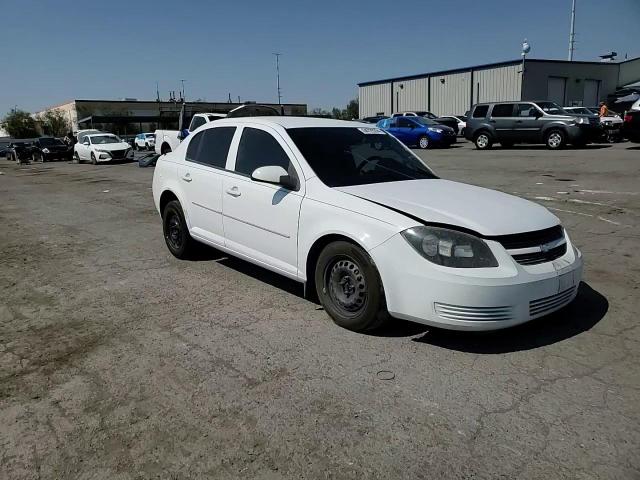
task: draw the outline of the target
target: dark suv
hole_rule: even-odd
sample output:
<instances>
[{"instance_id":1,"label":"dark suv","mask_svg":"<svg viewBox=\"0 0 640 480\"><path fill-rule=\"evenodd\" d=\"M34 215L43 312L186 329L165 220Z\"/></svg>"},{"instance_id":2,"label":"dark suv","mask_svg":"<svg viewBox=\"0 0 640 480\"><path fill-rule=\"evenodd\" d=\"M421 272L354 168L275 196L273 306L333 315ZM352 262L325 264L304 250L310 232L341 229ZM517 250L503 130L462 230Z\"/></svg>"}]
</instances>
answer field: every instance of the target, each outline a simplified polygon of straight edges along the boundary
<instances>
[{"instance_id":1,"label":"dark suv","mask_svg":"<svg viewBox=\"0 0 640 480\"><path fill-rule=\"evenodd\" d=\"M583 146L599 137L601 133L599 119L594 117L572 115L553 102L547 101L521 101L517 102L506 102L478 104L474 106L467 120L465 131L465 138L474 142L478 149L490 149L493 143L498 142L504 147L509 147L517 143L537 144L543 143L550 149L559 149L568 144L576 146Z\"/></svg>"},{"instance_id":2,"label":"dark suv","mask_svg":"<svg viewBox=\"0 0 640 480\"><path fill-rule=\"evenodd\" d=\"M59 139L51 137L41 137L33 141L31 148L31 157L34 162L37 161L42 162L56 160L71 160L73 156L73 148L67 145Z\"/></svg>"}]
</instances>

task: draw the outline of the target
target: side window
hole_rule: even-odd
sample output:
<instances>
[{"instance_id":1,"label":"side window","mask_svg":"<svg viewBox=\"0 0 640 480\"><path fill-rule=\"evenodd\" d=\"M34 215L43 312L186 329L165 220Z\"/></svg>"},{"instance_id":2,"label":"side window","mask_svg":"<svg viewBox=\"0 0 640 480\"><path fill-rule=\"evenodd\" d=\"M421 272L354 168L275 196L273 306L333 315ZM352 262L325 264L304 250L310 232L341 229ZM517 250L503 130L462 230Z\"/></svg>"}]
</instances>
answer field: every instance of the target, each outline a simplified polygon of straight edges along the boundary
<instances>
[{"instance_id":1,"label":"side window","mask_svg":"<svg viewBox=\"0 0 640 480\"><path fill-rule=\"evenodd\" d=\"M473 112L473 118L485 118L488 112L489 105L480 105L476 106Z\"/></svg>"},{"instance_id":2,"label":"side window","mask_svg":"<svg viewBox=\"0 0 640 480\"><path fill-rule=\"evenodd\" d=\"M513 116L513 112L514 106L513 104L496 104L493 108L491 115L492 118L511 117Z\"/></svg>"},{"instance_id":3,"label":"side window","mask_svg":"<svg viewBox=\"0 0 640 480\"><path fill-rule=\"evenodd\" d=\"M193 136L192 136L190 140L187 148L186 157L185 157L187 161L198 162L198 155L202 139L205 132L201 132Z\"/></svg>"},{"instance_id":4,"label":"side window","mask_svg":"<svg viewBox=\"0 0 640 480\"><path fill-rule=\"evenodd\" d=\"M516 108L515 116L520 117L534 117L537 111L536 107L531 104L518 104L517 103Z\"/></svg>"},{"instance_id":5,"label":"side window","mask_svg":"<svg viewBox=\"0 0 640 480\"><path fill-rule=\"evenodd\" d=\"M189 130L192 131L196 130L199 127L205 123L205 122L204 118L200 117L194 117L192 120Z\"/></svg>"},{"instance_id":6,"label":"side window","mask_svg":"<svg viewBox=\"0 0 640 480\"><path fill-rule=\"evenodd\" d=\"M290 175L295 175L295 171L291 165L288 155L272 135L264 131L249 127L245 127L239 144L235 167L235 171L242 174L249 175L257 168L264 166L280 166L287 170Z\"/></svg>"},{"instance_id":7,"label":"side window","mask_svg":"<svg viewBox=\"0 0 640 480\"><path fill-rule=\"evenodd\" d=\"M210 128L199 134L202 138L197 158L197 162L220 168L225 168L228 153L236 128L237 127L219 127L217 128Z\"/></svg>"},{"instance_id":8,"label":"side window","mask_svg":"<svg viewBox=\"0 0 640 480\"><path fill-rule=\"evenodd\" d=\"M406 118L399 118L398 121L398 127L401 128L410 128L414 126L413 122L409 120Z\"/></svg>"}]
</instances>

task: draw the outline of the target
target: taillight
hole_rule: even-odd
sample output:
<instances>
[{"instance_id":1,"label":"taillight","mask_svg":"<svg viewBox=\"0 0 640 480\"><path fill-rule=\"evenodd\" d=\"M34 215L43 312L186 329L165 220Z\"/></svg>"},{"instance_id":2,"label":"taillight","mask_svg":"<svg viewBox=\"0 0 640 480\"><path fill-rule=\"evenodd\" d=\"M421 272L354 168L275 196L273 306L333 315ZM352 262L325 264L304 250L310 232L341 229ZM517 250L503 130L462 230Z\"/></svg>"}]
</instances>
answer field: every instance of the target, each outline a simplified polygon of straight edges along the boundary
<instances>
[{"instance_id":1,"label":"taillight","mask_svg":"<svg viewBox=\"0 0 640 480\"><path fill-rule=\"evenodd\" d=\"M625 115L624 118L624 122L631 123L632 121L632 116L630 115Z\"/></svg>"}]
</instances>

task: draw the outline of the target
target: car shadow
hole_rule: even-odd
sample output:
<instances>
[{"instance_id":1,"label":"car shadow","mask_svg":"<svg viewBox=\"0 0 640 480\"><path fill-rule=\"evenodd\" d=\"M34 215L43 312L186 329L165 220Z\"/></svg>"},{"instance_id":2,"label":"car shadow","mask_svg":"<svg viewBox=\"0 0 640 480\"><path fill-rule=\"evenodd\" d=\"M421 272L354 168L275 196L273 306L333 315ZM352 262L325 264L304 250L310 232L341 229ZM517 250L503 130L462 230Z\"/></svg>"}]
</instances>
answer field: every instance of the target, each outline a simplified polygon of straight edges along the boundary
<instances>
[{"instance_id":1,"label":"car shadow","mask_svg":"<svg viewBox=\"0 0 640 480\"><path fill-rule=\"evenodd\" d=\"M489 332L465 332L430 328L425 334L412 340L416 342L428 344L462 352L480 354L498 354L529 350L557 343L589 330L604 318L610 306L606 298L583 281L579 287L578 294L575 300L568 306L550 315L513 328Z\"/></svg>"},{"instance_id":2,"label":"car shadow","mask_svg":"<svg viewBox=\"0 0 640 480\"><path fill-rule=\"evenodd\" d=\"M640 150L640 145L636 146L632 146L625 148L628 150Z\"/></svg>"}]
</instances>

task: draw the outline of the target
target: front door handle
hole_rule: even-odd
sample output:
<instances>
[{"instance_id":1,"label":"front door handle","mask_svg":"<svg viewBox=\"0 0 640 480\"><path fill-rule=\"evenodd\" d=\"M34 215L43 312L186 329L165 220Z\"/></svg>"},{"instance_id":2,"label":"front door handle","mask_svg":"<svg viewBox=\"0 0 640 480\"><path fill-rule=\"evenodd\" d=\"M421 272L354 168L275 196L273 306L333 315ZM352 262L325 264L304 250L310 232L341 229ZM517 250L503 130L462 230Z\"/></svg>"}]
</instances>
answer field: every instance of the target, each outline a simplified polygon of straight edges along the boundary
<instances>
[{"instance_id":1,"label":"front door handle","mask_svg":"<svg viewBox=\"0 0 640 480\"><path fill-rule=\"evenodd\" d=\"M191 182L192 180L190 173L186 172L182 177L183 180L187 182Z\"/></svg>"},{"instance_id":2,"label":"front door handle","mask_svg":"<svg viewBox=\"0 0 640 480\"><path fill-rule=\"evenodd\" d=\"M226 193L234 197L239 197L241 194L237 186L235 186L231 188L227 190L226 189Z\"/></svg>"}]
</instances>

